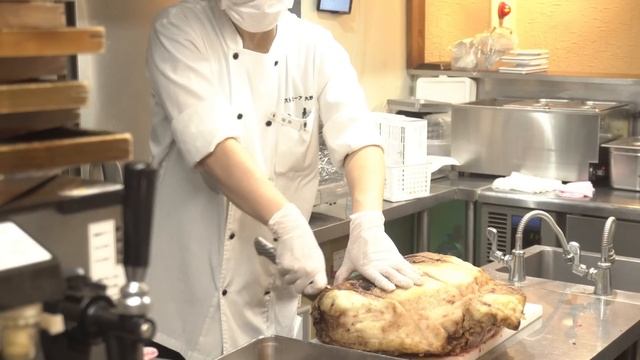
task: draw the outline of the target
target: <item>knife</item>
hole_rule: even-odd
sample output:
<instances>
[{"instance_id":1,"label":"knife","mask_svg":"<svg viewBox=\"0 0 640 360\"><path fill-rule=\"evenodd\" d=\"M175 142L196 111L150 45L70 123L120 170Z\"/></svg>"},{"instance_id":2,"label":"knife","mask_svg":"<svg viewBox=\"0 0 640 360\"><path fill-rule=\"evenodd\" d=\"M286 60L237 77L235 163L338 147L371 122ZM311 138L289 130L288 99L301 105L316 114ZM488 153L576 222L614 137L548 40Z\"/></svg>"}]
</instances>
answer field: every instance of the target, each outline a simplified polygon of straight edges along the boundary
<instances>
[{"instance_id":1,"label":"knife","mask_svg":"<svg viewBox=\"0 0 640 360\"><path fill-rule=\"evenodd\" d=\"M275 246L271 244L262 237L259 236L254 239L254 246L257 254L266 258L275 265L277 264L276 259L276 250Z\"/></svg>"},{"instance_id":2,"label":"knife","mask_svg":"<svg viewBox=\"0 0 640 360\"><path fill-rule=\"evenodd\" d=\"M275 265L277 264L276 257L277 252L276 247L263 238L259 236L254 239L254 247L258 255L266 258ZM302 293L306 298L314 302L319 294L309 295ZM332 289L328 284L324 289Z\"/></svg>"}]
</instances>

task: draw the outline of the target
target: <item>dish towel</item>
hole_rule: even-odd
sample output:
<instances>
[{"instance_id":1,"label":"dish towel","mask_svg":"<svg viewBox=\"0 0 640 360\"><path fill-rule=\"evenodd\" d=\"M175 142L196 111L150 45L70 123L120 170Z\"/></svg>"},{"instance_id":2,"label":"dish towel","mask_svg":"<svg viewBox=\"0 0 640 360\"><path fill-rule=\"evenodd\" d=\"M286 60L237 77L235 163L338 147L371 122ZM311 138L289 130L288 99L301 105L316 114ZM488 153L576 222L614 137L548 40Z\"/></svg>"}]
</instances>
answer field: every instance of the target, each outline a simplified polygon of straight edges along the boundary
<instances>
[{"instance_id":1,"label":"dish towel","mask_svg":"<svg viewBox=\"0 0 640 360\"><path fill-rule=\"evenodd\" d=\"M593 197L594 188L590 181L582 181L563 184L562 181L554 179L537 177L516 172L512 172L509 176L495 179L492 185L493 190L509 191L513 190L533 194L539 193L554 192L559 196L572 198Z\"/></svg>"}]
</instances>

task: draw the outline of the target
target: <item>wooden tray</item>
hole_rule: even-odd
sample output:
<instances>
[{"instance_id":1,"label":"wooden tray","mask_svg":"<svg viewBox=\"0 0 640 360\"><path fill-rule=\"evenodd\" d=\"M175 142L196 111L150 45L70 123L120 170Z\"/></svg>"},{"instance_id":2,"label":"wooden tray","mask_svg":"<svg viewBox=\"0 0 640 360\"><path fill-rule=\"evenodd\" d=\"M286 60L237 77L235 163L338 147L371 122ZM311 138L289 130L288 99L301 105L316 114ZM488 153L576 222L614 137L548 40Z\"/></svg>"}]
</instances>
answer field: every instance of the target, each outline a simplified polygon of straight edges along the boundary
<instances>
[{"instance_id":1,"label":"wooden tray","mask_svg":"<svg viewBox=\"0 0 640 360\"><path fill-rule=\"evenodd\" d=\"M127 160L131 159L132 149L132 139L129 133L113 133L101 131L92 131L64 128L58 128L25 135L0 141L0 174L30 171L73 166L88 163Z\"/></svg>"},{"instance_id":2,"label":"wooden tray","mask_svg":"<svg viewBox=\"0 0 640 360\"><path fill-rule=\"evenodd\" d=\"M66 26L66 18L64 4L42 3L34 3L28 2L18 3L0 2L0 28L60 28Z\"/></svg>"},{"instance_id":3,"label":"wooden tray","mask_svg":"<svg viewBox=\"0 0 640 360\"><path fill-rule=\"evenodd\" d=\"M48 29L16 29L10 28L0 29L0 57L22 57L45 56L59 56L70 55L80 53L93 53L103 51L105 40L104 29L101 27L89 27L85 28L65 27L66 28Z\"/></svg>"},{"instance_id":4,"label":"wooden tray","mask_svg":"<svg viewBox=\"0 0 640 360\"><path fill-rule=\"evenodd\" d=\"M88 90L85 84L77 81L63 81L59 82L22 83L7 85L0 85L0 114L18 113L27 112L56 110L73 109L79 108L86 104L88 95Z\"/></svg>"}]
</instances>

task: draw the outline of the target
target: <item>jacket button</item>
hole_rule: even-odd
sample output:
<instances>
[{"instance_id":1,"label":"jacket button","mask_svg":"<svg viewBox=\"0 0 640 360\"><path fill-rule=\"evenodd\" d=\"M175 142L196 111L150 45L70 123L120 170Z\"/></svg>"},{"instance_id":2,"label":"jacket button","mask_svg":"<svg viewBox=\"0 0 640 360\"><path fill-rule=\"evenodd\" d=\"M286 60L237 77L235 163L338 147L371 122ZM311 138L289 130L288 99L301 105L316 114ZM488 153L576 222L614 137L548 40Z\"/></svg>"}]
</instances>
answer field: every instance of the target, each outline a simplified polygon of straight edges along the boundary
<instances>
[{"instance_id":1,"label":"jacket button","mask_svg":"<svg viewBox=\"0 0 640 360\"><path fill-rule=\"evenodd\" d=\"M231 233L229 236L229 240L233 240L235 237L235 233Z\"/></svg>"},{"instance_id":2,"label":"jacket button","mask_svg":"<svg viewBox=\"0 0 640 360\"><path fill-rule=\"evenodd\" d=\"M277 60L274 62L274 66L277 66L279 63Z\"/></svg>"},{"instance_id":3,"label":"jacket button","mask_svg":"<svg viewBox=\"0 0 640 360\"><path fill-rule=\"evenodd\" d=\"M237 119L240 120L243 118L243 114L242 113L238 113L237 115Z\"/></svg>"},{"instance_id":4,"label":"jacket button","mask_svg":"<svg viewBox=\"0 0 640 360\"><path fill-rule=\"evenodd\" d=\"M267 120L269 121L265 121L267 122L265 123L267 127L270 127L272 125L272 121L271 120Z\"/></svg>"},{"instance_id":5,"label":"jacket button","mask_svg":"<svg viewBox=\"0 0 640 360\"><path fill-rule=\"evenodd\" d=\"M236 52L234 52L232 56L234 60L237 60L239 58L239 54Z\"/></svg>"},{"instance_id":6,"label":"jacket button","mask_svg":"<svg viewBox=\"0 0 640 360\"><path fill-rule=\"evenodd\" d=\"M228 291L225 289L222 291L222 295L225 296L226 296L226 295Z\"/></svg>"}]
</instances>

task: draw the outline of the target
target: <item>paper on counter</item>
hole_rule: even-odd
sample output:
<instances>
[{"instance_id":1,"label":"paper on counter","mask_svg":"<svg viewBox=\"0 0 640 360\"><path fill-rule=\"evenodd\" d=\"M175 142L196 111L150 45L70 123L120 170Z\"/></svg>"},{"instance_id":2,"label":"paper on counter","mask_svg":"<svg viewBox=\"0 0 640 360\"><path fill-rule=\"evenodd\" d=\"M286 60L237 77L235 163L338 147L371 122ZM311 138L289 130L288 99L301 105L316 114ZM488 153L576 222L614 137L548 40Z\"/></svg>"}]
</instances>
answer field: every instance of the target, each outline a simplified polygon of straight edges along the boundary
<instances>
[{"instance_id":1,"label":"paper on counter","mask_svg":"<svg viewBox=\"0 0 640 360\"><path fill-rule=\"evenodd\" d=\"M496 190L514 190L529 193L540 193L554 191L558 189L562 186L562 182L560 180L537 177L516 172L512 172L510 176L495 179L491 187Z\"/></svg>"},{"instance_id":2,"label":"paper on counter","mask_svg":"<svg viewBox=\"0 0 640 360\"><path fill-rule=\"evenodd\" d=\"M538 193L555 192L558 196L572 198L581 198L583 197L592 198L595 190L591 182L587 181L581 181L564 184L559 180L554 179L537 177L516 172L512 172L509 176L495 179L491 186L495 190L509 191L513 190L528 193Z\"/></svg>"},{"instance_id":3,"label":"paper on counter","mask_svg":"<svg viewBox=\"0 0 640 360\"><path fill-rule=\"evenodd\" d=\"M444 166L458 166L461 164L457 160L451 157L443 156L437 156L427 156L427 161L429 165L429 170L431 174L435 172Z\"/></svg>"}]
</instances>

